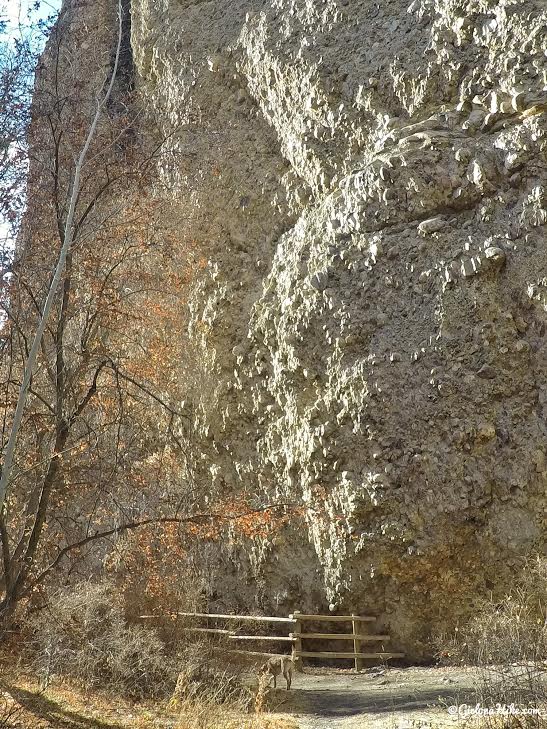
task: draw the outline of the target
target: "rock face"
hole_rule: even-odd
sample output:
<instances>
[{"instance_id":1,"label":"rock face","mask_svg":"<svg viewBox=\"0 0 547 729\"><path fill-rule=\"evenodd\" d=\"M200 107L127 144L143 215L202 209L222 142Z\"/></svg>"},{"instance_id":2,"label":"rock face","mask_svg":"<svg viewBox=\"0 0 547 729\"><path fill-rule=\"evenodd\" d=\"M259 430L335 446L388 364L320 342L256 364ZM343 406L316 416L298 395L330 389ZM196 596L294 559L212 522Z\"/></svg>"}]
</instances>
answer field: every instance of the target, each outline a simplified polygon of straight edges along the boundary
<instances>
[{"instance_id":1,"label":"rock face","mask_svg":"<svg viewBox=\"0 0 547 729\"><path fill-rule=\"evenodd\" d=\"M447 629L466 618L481 595L505 591L523 555L544 549L547 511L547 226L547 11L543 0L334 0L132 0L132 43L137 87L165 131L173 132L160 174L171 189L173 214L182 243L190 241L204 257L189 297L189 357L180 367L188 389L190 472L207 497L230 492L303 506L305 525L288 526L270 538L215 552L215 587L225 604L241 608L374 611L391 631L394 645L415 657L431 655L430 633Z\"/></svg>"}]
</instances>

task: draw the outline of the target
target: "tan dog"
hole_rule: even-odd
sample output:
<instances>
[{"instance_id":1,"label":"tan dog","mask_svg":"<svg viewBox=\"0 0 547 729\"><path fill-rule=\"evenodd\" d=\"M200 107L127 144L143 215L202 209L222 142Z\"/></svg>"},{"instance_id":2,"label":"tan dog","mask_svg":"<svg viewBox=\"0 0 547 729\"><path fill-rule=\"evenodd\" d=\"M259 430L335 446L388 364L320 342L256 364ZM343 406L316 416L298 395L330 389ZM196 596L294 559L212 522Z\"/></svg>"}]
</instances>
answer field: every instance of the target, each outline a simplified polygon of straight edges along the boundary
<instances>
[{"instance_id":1,"label":"tan dog","mask_svg":"<svg viewBox=\"0 0 547 729\"><path fill-rule=\"evenodd\" d=\"M274 688L276 688L276 677L282 674L286 680L287 690L290 690L294 665L292 659L288 656L278 656L280 657L271 658L262 666L259 673L262 675L267 674L273 676L274 684Z\"/></svg>"}]
</instances>

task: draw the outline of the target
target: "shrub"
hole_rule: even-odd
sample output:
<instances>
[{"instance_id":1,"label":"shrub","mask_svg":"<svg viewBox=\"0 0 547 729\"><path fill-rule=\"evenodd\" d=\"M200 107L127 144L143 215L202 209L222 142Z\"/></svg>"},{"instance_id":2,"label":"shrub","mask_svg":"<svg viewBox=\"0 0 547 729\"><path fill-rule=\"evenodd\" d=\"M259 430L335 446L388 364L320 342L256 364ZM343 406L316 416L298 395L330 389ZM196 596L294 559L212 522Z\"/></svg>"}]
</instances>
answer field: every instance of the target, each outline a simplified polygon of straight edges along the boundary
<instances>
[{"instance_id":1,"label":"shrub","mask_svg":"<svg viewBox=\"0 0 547 729\"><path fill-rule=\"evenodd\" d=\"M197 701L205 705L217 706L226 705L243 712L248 711L254 699L254 693L245 685L243 668L239 665L226 661L221 651L212 649L209 644L203 641L188 642L180 653L180 659L181 670L178 676L172 699L173 706L180 706Z\"/></svg>"},{"instance_id":2,"label":"shrub","mask_svg":"<svg viewBox=\"0 0 547 729\"><path fill-rule=\"evenodd\" d=\"M547 559L538 557L526 564L516 586L500 601L486 601L478 610L474 618L441 645L441 656L449 655L453 661L469 663L478 666L477 701L484 707L513 706L522 709L545 710L546 699L547 649ZM534 727L547 727L547 719L538 714L518 715L483 717L483 725L494 729Z\"/></svg>"},{"instance_id":3,"label":"shrub","mask_svg":"<svg viewBox=\"0 0 547 729\"><path fill-rule=\"evenodd\" d=\"M154 631L139 625L129 625L125 622L121 596L111 582L92 583L86 582L68 590L60 590L51 597L47 608L31 621L31 659L37 672L46 684L53 675L71 678L87 688L105 687L133 698L167 695L175 685L178 669L176 657L167 654L161 640Z\"/></svg>"}]
</instances>

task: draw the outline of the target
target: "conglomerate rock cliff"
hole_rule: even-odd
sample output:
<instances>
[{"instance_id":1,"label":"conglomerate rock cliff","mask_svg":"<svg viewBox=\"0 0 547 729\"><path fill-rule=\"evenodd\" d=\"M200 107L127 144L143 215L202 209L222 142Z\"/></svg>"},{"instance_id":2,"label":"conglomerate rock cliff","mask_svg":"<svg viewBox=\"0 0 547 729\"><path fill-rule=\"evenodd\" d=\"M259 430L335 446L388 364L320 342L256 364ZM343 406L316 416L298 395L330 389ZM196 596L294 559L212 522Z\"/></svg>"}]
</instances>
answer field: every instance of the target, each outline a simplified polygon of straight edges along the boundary
<instances>
[{"instance_id":1,"label":"conglomerate rock cliff","mask_svg":"<svg viewBox=\"0 0 547 729\"><path fill-rule=\"evenodd\" d=\"M547 10L543 0L224 0L132 0L132 43L136 87L170 139L160 174L171 190L171 213L181 241L199 250L204 258L189 296L188 361L180 363L188 394L190 473L204 495L235 493L296 503L304 508L306 529L290 526L248 545L202 548L203 569L210 569L218 606L285 612L291 609L374 612L391 631L394 645L415 656L427 655L429 632L449 628L470 614L479 597L507 589L523 555L544 550L547 513L547 115Z\"/></svg>"}]
</instances>

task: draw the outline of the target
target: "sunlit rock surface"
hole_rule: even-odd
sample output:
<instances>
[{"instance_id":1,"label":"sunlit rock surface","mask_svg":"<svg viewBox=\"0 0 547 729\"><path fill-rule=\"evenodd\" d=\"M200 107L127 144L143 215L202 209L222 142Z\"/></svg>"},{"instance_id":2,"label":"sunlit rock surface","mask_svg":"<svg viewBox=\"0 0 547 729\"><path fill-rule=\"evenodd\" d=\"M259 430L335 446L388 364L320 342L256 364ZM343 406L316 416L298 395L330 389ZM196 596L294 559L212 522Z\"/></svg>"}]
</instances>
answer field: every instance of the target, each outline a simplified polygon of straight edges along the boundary
<instances>
[{"instance_id":1,"label":"sunlit rock surface","mask_svg":"<svg viewBox=\"0 0 547 729\"><path fill-rule=\"evenodd\" d=\"M263 539L202 546L195 561L207 576L211 606L285 614L292 609L373 612L393 634L393 645L416 657L431 654L430 633L449 629L470 614L479 597L506 590L522 556L544 548L547 507L547 226L547 11L543 0L322 0L132 0L132 42L139 94L169 137L160 175L171 191L173 217L183 246L190 244L203 255L189 297L188 356L180 371L188 390L187 469L205 498L236 493L263 503L279 500L304 508L305 517Z\"/></svg>"}]
</instances>

